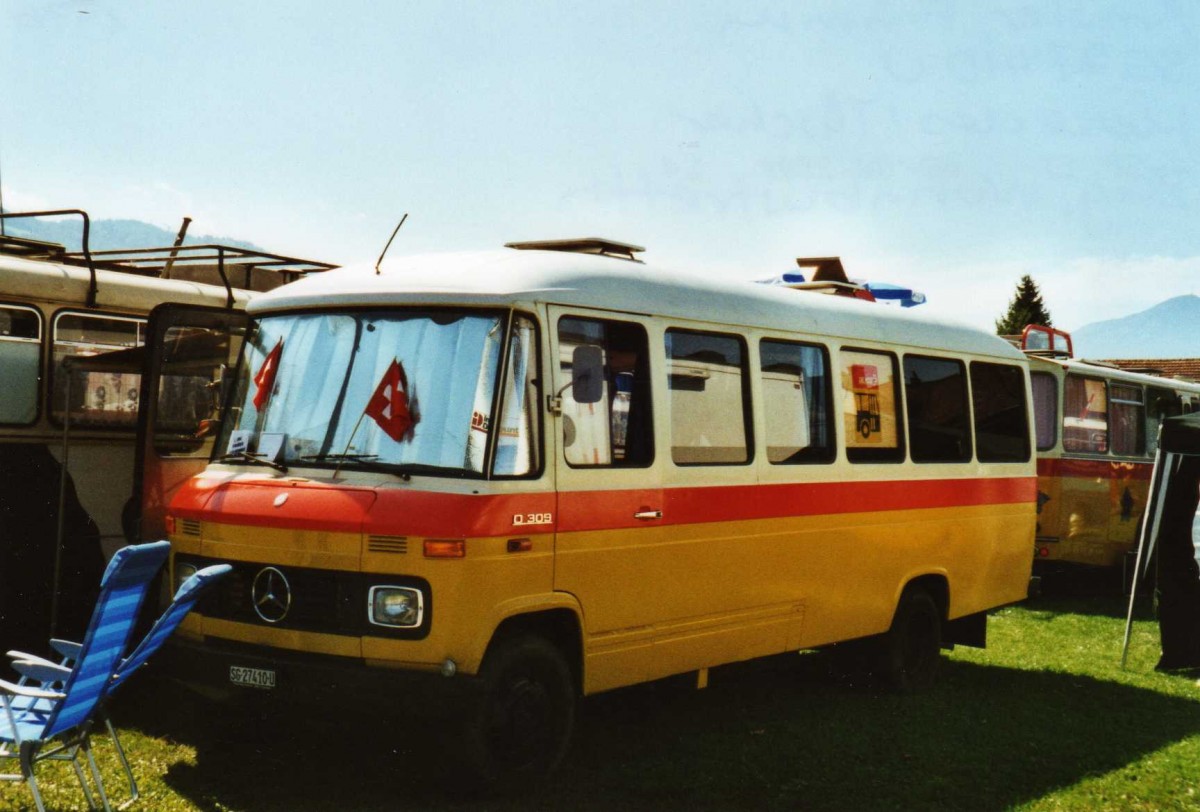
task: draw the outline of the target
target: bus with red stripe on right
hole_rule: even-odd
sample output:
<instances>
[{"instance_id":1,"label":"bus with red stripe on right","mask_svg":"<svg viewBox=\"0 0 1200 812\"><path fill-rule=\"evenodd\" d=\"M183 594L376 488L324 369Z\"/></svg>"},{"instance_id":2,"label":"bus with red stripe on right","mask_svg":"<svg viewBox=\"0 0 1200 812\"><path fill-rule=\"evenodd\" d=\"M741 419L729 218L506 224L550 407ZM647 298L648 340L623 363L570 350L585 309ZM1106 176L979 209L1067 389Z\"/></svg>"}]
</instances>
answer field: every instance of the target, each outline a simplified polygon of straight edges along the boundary
<instances>
[{"instance_id":1,"label":"bus with red stripe on right","mask_svg":"<svg viewBox=\"0 0 1200 812\"><path fill-rule=\"evenodd\" d=\"M1075 359L1069 333L1033 324L1026 329L1020 341L1030 360L1038 463L1038 525L1035 549L1035 568L1046 571L1076 568L1115 568L1125 566L1133 552L1147 499L1160 422L1167 417L1200 409L1200 383L1133 372L1104 364Z\"/></svg>"}]
</instances>

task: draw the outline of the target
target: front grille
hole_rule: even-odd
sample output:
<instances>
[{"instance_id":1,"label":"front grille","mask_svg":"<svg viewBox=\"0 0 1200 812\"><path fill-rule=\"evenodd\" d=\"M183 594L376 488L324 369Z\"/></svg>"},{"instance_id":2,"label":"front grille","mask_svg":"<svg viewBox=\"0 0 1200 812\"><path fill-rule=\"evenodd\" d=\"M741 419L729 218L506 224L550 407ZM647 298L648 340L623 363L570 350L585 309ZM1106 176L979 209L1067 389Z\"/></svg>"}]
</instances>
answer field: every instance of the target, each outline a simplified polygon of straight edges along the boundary
<instances>
[{"instance_id":1,"label":"front grille","mask_svg":"<svg viewBox=\"0 0 1200 812\"><path fill-rule=\"evenodd\" d=\"M201 536L201 525L199 520L190 520L184 519L179 521L178 528L181 535L197 537Z\"/></svg>"},{"instance_id":2,"label":"front grille","mask_svg":"<svg viewBox=\"0 0 1200 812\"><path fill-rule=\"evenodd\" d=\"M205 616L242 623L288 629L355 636L370 635L419 639L427 635L431 616L432 602L428 583L419 578L391 575L378 575L250 562L226 562L181 554L176 560L202 567L217 563L229 563L233 570L218 582L201 601L198 611ZM417 629L393 630L370 624L368 616L368 596L370 587L379 584L412 586L425 592L426 610L423 625ZM277 570L287 581L290 604L284 618L271 623L255 611L253 589L255 580L268 566Z\"/></svg>"},{"instance_id":3,"label":"front grille","mask_svg":"<svg viewBox=\"0 0 1200 812\"><path fill-rule=\"evenodd\" d=\"M366 600L364 592L359 600L350 584L340 584L337 572L296 568L276 567L286 578L290 588L291 604L285 619L273 624L282 627L318 631L346 631L352 624L354 610L359 607L365 613ZM255 610L252 592L254 580L264 566L234 563L233 570L214 592L212 602L203 607L207 615L240 622L266 623Z\"/></svg>"},{"instance_id":4,"label":"front grille","mask_svg":"<svg viewBox=\"0 0 1200 812\"><path fill-rule=\"evenodd\" d=\"M368 538L368 551L379 553L407 554L408 541L407 537L401 536L371 535Z\"/></svg>"}]
</instances>

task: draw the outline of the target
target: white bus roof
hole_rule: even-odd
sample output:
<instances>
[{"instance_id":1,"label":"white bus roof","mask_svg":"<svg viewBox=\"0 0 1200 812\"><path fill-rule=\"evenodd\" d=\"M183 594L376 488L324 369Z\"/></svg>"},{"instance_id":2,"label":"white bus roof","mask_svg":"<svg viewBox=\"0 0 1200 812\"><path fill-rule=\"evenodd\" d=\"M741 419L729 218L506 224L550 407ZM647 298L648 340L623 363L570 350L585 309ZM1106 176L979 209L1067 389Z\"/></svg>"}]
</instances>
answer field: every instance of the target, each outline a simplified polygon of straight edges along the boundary
<instances>
[{"instance_id":1,"label":"white bus roof","mask_svg":"<svg viewBox=\"0 0 1200 812\"><path fill-rule=\"evenodd\" d=\"M1055 358L1034 355L1030 357L1032 371L1039 371L1039 365L1043 369L1056 367L1064 369L1069 372L1085 376L1097 377L1134 384L1140 384L1167 389L1177 389L1183 391L1200 392L1200 383L1176 378L1133 372L1111 365L1091 362L1083 359L1075 359Z\"/></svg>"},{"instance_id":2,"label":"white bus roof","mask_svg":"<svg viewBox=\"0 0 1200 812\"><path fill-rule=\"evenodd\" d=\"M96 306L100 308L148 311L163 301L224 306L228 294L223 287L175 279L163 279L124 272L96 269L97 297ZM86 300L91 277L87 268L36 259L27 259L11 256L0 256L0 289L10 298L68 303L82 305ZM244 290L233 288L234 301L243 306L254 295Z\"/></svg>"},{"instance_id":3,"label":"white bus roof","mask_svg":"<svg viewBox=\"0 0 1200 812\"><path fill-rule=\"evenodd\" d=\"M877 303L808 293L741 280L728 280L599 256L552 251L508 249L465 253L443 253L398 257L383 261L378 275L372 265L353 265L309 277L257 297L247 308L253 314L301 309L425 305L464 305L520 306L538 302L803 333L840 339L888 343L1020 360L1025 356L1002 338L968 326L935 320Z\"/></svg>"}]
</instances>

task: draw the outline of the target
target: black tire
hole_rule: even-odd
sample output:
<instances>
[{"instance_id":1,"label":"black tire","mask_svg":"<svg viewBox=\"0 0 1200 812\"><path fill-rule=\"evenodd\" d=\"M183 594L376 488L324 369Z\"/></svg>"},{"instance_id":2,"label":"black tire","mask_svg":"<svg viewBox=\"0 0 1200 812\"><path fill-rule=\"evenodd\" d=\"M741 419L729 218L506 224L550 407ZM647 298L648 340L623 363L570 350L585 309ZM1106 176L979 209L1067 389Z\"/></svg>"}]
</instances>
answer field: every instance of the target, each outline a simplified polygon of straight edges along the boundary
<instances>
[{"instance_id":1,"label":"black tire","mask_svg":"<svg viewBox=\"0 0 1200 812\"><path fill-rule=\"evenodd\" d=\"M866 439L870 437L871 431L871 424L868 420L864 419L859 422L859 432L862 438Z\"/></svg>"},{"instance_id":2,"label":"black tire","mask_svg":"<svg viewBox=\"0 0 1200 812\"><path fill-rule=\"evenodd\" d=\"M881 640L881 674L891 688L899 693L914 693L930 688L935 681L941 658L941 613L932 597L924 589L917 588L904 591L899 603L891 627Z\"/></svg>"},{"instance_id":3,"label":"black tire","mask_svg":"<svg viewBox=\"0 0 1200 812\"><path fill-rule=\"evenodd\" d=\"M483 682L483 695L476 710L463 727L460 753L468 786L478 791L507 793L526 791L554 770L566 754L574 721L576 690L572 672L558 649L541 636L521 635L498 640L486 654L480 674Z\"/></svg>"}]
</instances>

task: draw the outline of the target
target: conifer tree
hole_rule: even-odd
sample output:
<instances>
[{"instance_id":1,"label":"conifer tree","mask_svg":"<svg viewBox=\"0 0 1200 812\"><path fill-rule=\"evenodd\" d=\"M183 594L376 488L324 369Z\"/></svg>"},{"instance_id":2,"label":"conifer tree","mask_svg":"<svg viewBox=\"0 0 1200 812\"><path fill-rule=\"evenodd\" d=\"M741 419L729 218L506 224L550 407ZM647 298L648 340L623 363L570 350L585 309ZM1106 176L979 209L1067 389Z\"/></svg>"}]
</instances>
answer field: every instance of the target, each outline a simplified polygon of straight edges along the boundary
<instances>
[{"instance_id":1,"label":"conifer tree","mask_svg":"<svg viewBox=\"0 0 1200 812\"><path fill-rule=\"evenodd\" d=\"M1004 317L995 322L997 335L1015 335L1021 333L1028 324L1037 324L1049 327L1053 326L1050 314L1046 308L1037 285L1029 275L1024 275L1018 284L1013 298Z\"/></svg>"}]
</instances>

